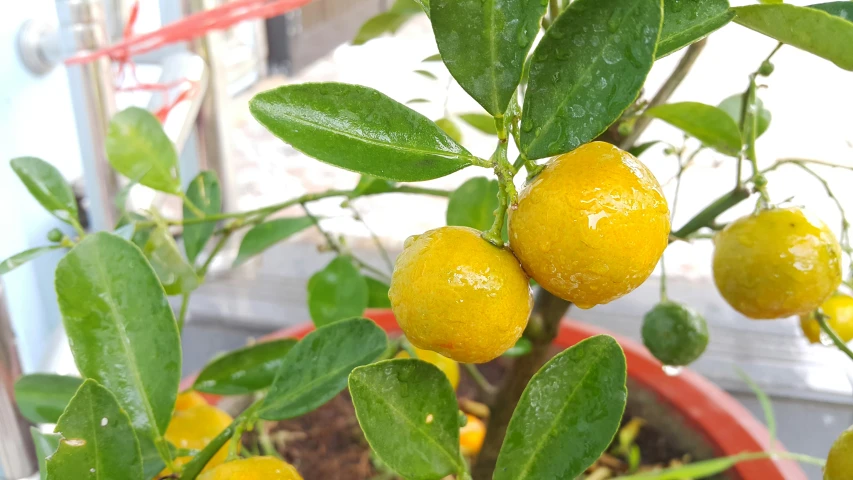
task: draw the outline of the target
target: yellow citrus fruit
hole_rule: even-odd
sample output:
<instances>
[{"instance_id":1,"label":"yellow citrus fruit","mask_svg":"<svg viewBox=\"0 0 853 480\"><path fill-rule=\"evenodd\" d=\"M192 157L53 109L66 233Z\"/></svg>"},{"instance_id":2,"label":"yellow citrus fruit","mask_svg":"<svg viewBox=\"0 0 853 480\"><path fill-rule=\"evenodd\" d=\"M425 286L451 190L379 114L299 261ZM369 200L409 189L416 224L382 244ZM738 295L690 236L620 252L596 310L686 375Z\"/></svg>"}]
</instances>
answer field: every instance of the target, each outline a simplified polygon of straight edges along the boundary
<instances>
[{"instance_id":1,"label":"yellow citrus fruit","mask_svg":"<svg viewBox=\"0 0 853 480\"><path fill-rule=\"evenodd\" d=\"M841 249L834 235L824 223L809 216L800 208L778 208L743 217L730 224L716 236L713 266L715 284L723 297L735 310L752 319L774 319L809 313L821 305L841 283Z\"/></svg>"},{"instance_id":2,"label":"yellow citrus fruit","mask_svg":"<svg viewBox=\"0 0 853 480\"><path fill-rule=\"evenodd\" d=\"M393 311L401 328L411 343L420 348L437 352L456 361L468 363L483 363L494 359L513 346L523 333L532 307L532 298L528 278L515 258L509 250L497 247L481 238L479 231L465 227L442 227L407 239L404 249L396 262L389 293Z\"/></svg>"},{"instance_id":3,"label":"yellow citrus fruit","mask_svg":"<svg viewBox=\"0 0 853 480\"><path fill-rule=\"evenodd\" d=\"M546 290L583 308L588 308L614 300L635 289L649 277L667 245L670 231L669 209L659 184L651 172L632 155L608 143L592 142L551 160L546 167L520 194L517 209L510 210L509 229L510 246L527 273Z\"/></svg>"},{"instance_id":4,"label":"yellow citrus fruit","mask_svg":"<svg viewBox=\"0 0 853 480\"><path fill-rule=\"evenodd\" d=\"M164 436L170 442L179 448L195 450L201 450L221 432L231 424L233 420L228 414L210 405L205 404L195 406L185 410L179 410L174 413ZM206 471L223 463L227 456L228 447L227 445L218 451L204 469ZM185 465L192 457L180 457L175 460L176 465ZM160 473L160 477L167 476L172 473L167 469Z\"/></svg>"},{"instance_id":5,"label":"yellow citrus fruit","mask_svg":"<svg viewBox=\"0 0 853 480\"><path fill-rule=\"evenodd\" d=\"M463 455L468 456L476 456L481 450L485 436L486 428L483 422L478 418L469 414L467 416L467 424L460 429L460 448Z\"/></svg>"},{"instance_id":6,"label":"yellow citrus fruit","mask_svg":"<svg viewBox=\"0 0 853 480\"><path fill-rule=\"evenodd\" d=\"M179 394L176 401L175 410L178 411L188 410L190 408L201 405L208 405L207 401L198 393L194 391L190 391Z\"/></svg>"},{"instance_id":7,"label":"yellow citrus fruit","mask_svg":"<svg viewBox=\"0 0 853 480\"><path fill-rule=\"evenodd\" d=\"M434 365L440 369L447 377L455 391L458 387L460 379L460 373L459 366L457 362L433 351L426 350L415 347L414 349L418 359L425 361ZM394 358L408 358L411 356L405 351L400 351Z\"/></svg>"},{"instance_id":8,"label":"yellow citrus fruit","mask_svg":"<svg viewBox=\"0 0 853 480\"><path fill-rule=\"evenodd\" d=\"M841 434L832 447L827 458L824 470L824 480L853 480L853 426Z\"/></svg>"},{"instance_id":9,"label":"yellow citrus fruit","mask_svg":"<svg viewBox=\"0 0 853 480\"><path fill-rule=\"evenodd\" d=\"M293 466L273 457L261 456L236 460L222 464L199 476L197 480L304 480Z\"/></svg>"},{"instance_id":10,"label":"yellow citrus fruit","mask_svg":"<svg viewBox=\"0 0 853 480\"><path fill-rule=\"evenodd\" d=\"M844 342L850 342L853 338L853 297L846 295L836 295L831 297L821 305L821 309L828 318L827 322L831 328L835 331ZM811 343L819 343L821 330L818 323L812 314L800 315L800 322L802 330Z\"/></svg>"}]
</instances>

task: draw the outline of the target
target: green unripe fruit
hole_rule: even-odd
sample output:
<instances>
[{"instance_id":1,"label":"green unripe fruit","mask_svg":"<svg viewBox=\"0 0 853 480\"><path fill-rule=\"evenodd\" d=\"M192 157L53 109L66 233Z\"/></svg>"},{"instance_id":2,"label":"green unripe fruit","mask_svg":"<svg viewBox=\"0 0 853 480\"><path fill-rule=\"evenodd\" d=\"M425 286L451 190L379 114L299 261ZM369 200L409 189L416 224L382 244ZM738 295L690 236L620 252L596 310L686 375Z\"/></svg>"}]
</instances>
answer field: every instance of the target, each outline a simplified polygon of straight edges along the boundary
<instances>
[{"instance_id":1,"label":"green unripe fruit","mask_svg":"<svg viewBox=\"0 0 853 480\"><path fill-rule=\"evenodd\" d=\"M708 342L709 335L705 319L694 310L686 305L673 302L666 301L658 304L645 315L642 330L643 342L650 352L665 365L674 366L684 366L696 360L704 351Z\"/></svg>"},{"instance_id":2,"label":"green unripe fruit","mask_svg":"<svg viewBox=\"0 0 853 480\"><path fill-rule=\"evenodd\" d=\"M47 234L47 239L52 242L59 242L63 239L64 235L59 229L55 228L50 230Z\"/></svg>"},{"instance_id":3,"label":"green unripe fruit","mask_svg":"<svg viewBox=\"0 0 853 480\"><path fill-rule=\"evenodd\" d=\"M767 77L772 74L775 68L774 64L769 61L764 61L761 65L758 71L759 75Z\"/></svg>"}]
</instances>

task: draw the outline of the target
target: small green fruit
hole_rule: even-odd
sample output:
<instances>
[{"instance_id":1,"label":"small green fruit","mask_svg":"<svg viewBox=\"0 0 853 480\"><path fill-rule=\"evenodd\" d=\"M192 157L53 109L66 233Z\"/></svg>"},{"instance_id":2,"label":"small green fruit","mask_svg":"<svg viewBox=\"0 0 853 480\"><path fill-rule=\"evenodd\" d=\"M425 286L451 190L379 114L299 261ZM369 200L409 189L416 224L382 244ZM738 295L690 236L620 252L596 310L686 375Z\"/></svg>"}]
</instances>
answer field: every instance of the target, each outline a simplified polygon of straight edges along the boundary
<instances>
[{"instance_id":1,"label":"small green fruit","mask_svg":"<svg viewBox=\"0 0 853 480\"><path fill-rule=\"evenodd\" d=\"M707 345L709 336L707 324L704 318L693 309L685 305L673 302L666 301L658 304L645 315L642 330L643 342L650 352L665 365L672 366L684 366L696 360L704 351Z\"/></svg>"},{"instance_id":2,"label":"small green fruit","mask_svg":"<svg viewBox=\"0 0 853 480\"><path fill-rule=\"evenodd\" d=\"M761 65L758 71L759 75L767 77L772 74L775 68L774 64L769 61L764 61Z\"/></svg>"},{"instance_id":3,"label":"small green fruit","mask_svg":"<svg viewBox=\"0 0 853 480\"><path fill-rule=\"evenodd\" d=\"M55 228L54 228L47 233L47 239L52 242L59 242L63 239L64 235L59 229Z\"/></svg>"}]
</instances>

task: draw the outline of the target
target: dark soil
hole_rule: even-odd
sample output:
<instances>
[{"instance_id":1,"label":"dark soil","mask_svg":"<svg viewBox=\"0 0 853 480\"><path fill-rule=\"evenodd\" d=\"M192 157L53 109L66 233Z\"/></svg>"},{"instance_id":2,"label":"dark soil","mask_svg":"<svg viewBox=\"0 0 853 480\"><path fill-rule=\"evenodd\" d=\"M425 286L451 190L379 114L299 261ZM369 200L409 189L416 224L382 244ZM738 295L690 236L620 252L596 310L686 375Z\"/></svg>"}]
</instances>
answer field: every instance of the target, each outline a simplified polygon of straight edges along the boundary
<instances>
[{"instance_id":1,"label":"dark soil","mask_svg":"<svg viewBox=\"0 0 853 480\"><path fill-rule=\"evenodd\" d=\"M295 466L306 480L361 480L388 479L392 477L381 476L372 461L370 451L357 422L349 394L345 391L320 408L304 416L270 425L268 432L269 438L287 461ZM689 457L685 451L667 440L654 425L646 424L641 429L636 442L642 453L642 469L673 465L688 461ZM479 393L474 382L463 369L458 394L462 405L468 400L479 401ZM605 454L588 472L605 467L614 473L625 472L627 468L625 461L616 455ZM499 359L479 367L484 375L493 383L497 384L506 367L506 360ZM258 445L258 434L252 433L245 438L247 448L254 451ZM634 418L630 401L622 424Z\"/></svg>"}]
</instances>

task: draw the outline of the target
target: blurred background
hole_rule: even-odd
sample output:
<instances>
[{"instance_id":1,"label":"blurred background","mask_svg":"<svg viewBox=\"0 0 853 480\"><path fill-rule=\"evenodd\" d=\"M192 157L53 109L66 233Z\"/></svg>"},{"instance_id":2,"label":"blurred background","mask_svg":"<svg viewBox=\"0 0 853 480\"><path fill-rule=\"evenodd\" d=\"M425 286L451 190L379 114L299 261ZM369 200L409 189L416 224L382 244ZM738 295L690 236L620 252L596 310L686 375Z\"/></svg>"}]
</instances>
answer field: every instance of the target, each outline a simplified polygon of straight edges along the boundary
<instances>
[{"instance_id":1,"label":"blurred background","mask_svg":"<svg viewBox=\"0 0 853 480\"><path fill-rule=\"evenodd\" d=\"M417 14L397 31L356 46L350 43L365 20L389 8L389 0L314 0L301 8L270 19L242 22L231 28L134 57L139 82L162 83L190 77L203 86L172 108L163 124L181 150L181 176L188 182L200 169L215 169L222 180L226 209L232 211L256 208L327 188L352 189L359 176L307 158L276 139L250 117L247 104L253 94L285 83L336 81L368 85L402 102L417 98L428 100L411 106L431 119L482 110L455 82L440 62L421 62L438 51L426 16ZM5 4L0 19L0 68L4 84L0 96L0 157L7 160L19 156L38 156L54 164L74 185L93 229L112 224L110 196L119 188L101 153L105 121L115 111L135 105L156 111L171 100L155 92L123 88L105 63L66 67L60 62L75 52L94 49L120 41L134 2L127 0L33 0ZM675 243L666 254L670 298L692 305L708 319L712 337L706 354L691 367L733 394L760 418L759 404L734 371L738 365L772 396L779 420L780 439L790 450L822 457L839 433L853 423L853 365L837 350L807 344L794 319L766 322L748 321L725 304L710 280L711 240ZM310 230L233 271L229 269L239 243L237 238L214 265L209 281L193 295L185 341L184 371L191 374L218 352L242 346L250 339L309 319L305 301L307 279L332 258L318 250L320 235ZM757 142L759 161L765 166L781 158L808 158L853 166L853 96L849 89L853 75L821 59L786 45L774 58L775 70L758 94L772 115L771 127ZM58 253L39 258L1 279L0 312L11 322L23 371L74 372L52 289ZM732 23L713 35L692 70L670 101L696 101L714 105L746 88L748 76L775 46L775 41ZM445 224L446 199L396 194L358 199L352 205L393 255L399 252L406 237ZM0 258L43 244L51 228L66 228L31 200L4 160L0 169ZM732 186L733 160L706 149L684 175L675 228ZM569 316L639 340L641 316L658 301L658 274L642 287L616 302L589 310L571 309ZM837 230L842 221L820 183L796 169L780 169L769 178L771 198L807 207ZM384 268L369 232L337 198L314 206L327 230L346 236L348 246L379 268ZM141 0L134 34L149 32L189 14L214 7L227 0ZM672 196L677 163L657 145L641 156ZM158 208L167 215L178 216L182 206L143 188L132 190L133 205ZM457 120L466 147L479 156L489 156L495 139ZM853 206L853 175L823 170L843 205ZM678 130L656 120L639 141L662 140L679 146L685 141ZM680 59L681 51L657 62L647 82L647 92L654 92ZM450 190L486 170L469 169L423 185ZM752 202L745 202L720 220L727 221L749 212ZM820 479L819 469L808 467L810 478ZM415 71L428 70L435 79Z\"/></svg>"}]
</instances>

